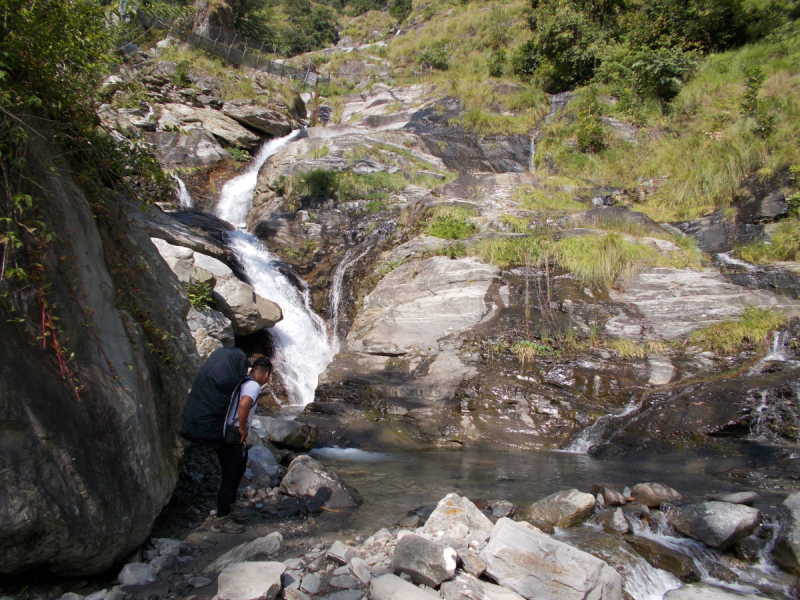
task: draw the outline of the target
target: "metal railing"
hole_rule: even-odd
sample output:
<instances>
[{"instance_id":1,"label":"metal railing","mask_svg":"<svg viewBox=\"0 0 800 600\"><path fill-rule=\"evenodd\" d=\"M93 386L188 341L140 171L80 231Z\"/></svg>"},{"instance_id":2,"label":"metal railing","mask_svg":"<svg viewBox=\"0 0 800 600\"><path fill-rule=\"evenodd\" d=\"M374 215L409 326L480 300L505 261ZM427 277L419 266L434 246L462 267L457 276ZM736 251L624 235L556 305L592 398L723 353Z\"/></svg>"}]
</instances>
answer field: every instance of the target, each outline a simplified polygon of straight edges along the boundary
<instances>
[{"instance_id":1,"label":"metal railing","mask_svg":"<svg viewBox=\"0 0 800 600\"><path fill-rule=\"evenodd\" d=\"M227 42L221 28L212 28L212 33L218 33L215 39L192 32L187 26L182 26L176 22L171 23L150 15L141 9L136 9L136 22L145 29L156 28L169 30L184 42L211 54L218 56L231 63L245 66L281 77L299 81L313 87L318 83L330 83L330 76L322 76L315 73L313 64L302 68L293 67L267 59L263 55L264 43L259 43L244 37L239 37L237 33L231 42Z\"/></svg>"}]
</instances>

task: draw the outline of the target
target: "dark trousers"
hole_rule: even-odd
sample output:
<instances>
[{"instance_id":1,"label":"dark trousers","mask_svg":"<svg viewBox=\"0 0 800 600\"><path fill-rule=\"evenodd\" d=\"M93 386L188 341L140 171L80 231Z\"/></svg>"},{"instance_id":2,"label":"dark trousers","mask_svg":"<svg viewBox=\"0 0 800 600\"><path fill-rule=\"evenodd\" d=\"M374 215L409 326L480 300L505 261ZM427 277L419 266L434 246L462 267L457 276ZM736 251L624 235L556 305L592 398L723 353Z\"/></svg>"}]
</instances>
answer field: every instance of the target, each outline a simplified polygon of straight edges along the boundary
<instances>
[{"instance_id":1,"label":"dark trousers","mask_svg":"<svg viewBox=\"0 0 800 600\"><path fill-rule=\"evenodd\" d=\"M224 443L216 452L221 468L221 481L218 493L218 504L217 517L224 517L230 513L230 507L235 501L238 488L246 469L248 454L246 447L242 444L230 444Z\"/></svg>"}]
</instances>

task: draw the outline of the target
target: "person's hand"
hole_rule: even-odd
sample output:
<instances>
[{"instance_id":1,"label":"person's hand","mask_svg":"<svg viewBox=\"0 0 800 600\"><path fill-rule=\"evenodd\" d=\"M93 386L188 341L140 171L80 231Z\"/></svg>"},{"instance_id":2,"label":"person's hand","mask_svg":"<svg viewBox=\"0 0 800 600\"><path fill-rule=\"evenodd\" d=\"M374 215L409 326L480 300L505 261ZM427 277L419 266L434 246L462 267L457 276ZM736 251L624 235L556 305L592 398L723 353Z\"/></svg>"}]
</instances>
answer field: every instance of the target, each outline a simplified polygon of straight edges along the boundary
<instances>
[{"instance_id":1,"label":"person's hand","mask_svg":"<svg viewBox=\"0 0 800 600\"><path fill-rule=\"evenodd\" d=\"M246 426L240 426L239 429L240 434L241 438L241 443L245 443L248 437L248 430Z\"/></svg>"}]
</instances>

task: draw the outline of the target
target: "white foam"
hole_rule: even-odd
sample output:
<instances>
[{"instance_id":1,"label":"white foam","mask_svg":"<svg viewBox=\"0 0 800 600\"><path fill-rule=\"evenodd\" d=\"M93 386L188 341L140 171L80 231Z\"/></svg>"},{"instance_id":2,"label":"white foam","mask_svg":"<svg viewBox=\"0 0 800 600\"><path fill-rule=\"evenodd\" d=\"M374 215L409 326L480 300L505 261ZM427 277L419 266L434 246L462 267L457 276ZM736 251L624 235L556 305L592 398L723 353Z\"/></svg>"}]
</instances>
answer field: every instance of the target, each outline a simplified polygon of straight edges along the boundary
<instances>
[{"instance_id":1,"label":"white foam","mask_svg":"<svg viewBox=\"0 0 800 600\"><path fill-rule=\"evenodd\" d=\"M324 447L326 448L316 448L310 451L311 457L316 457L354 462L382 462L392 460L392 456L388 454L368 451L354 448Z\"/></svg>"}]
</instances>

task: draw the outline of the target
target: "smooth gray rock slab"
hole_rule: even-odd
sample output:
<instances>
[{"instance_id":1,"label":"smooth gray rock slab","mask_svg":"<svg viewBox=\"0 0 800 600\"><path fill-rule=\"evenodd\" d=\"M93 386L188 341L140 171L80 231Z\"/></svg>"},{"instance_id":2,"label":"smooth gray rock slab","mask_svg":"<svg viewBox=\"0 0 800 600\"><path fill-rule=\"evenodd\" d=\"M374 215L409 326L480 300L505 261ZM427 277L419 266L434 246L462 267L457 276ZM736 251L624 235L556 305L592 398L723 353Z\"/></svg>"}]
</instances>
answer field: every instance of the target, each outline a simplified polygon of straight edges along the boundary
<instances>
[{"instance_id":1,"label":"smooth gray rock slab","mask_svg":"<svg viewBox=\"0 0 800 600\"><path fill-rule=\"evenodd\" d=\"M620 575L605 562L573 547L554 540L529 524L502 518L495 525L489 542L479 557L487 564L486 574L503 587L510 589L530 600L545 598L564 600L583 600L590 598L597 600L621 600L622 596Z\"/></svg>"},{"instance_id":2,"label":"smooth gray rock slab","mask_svg":"<svg viewBox=\"0 0 800 600\"><path fill-rule=\"evenodd\" d=\"M733 504L739 504L752 506L753 504L759 497L758 493L751 491L746 492L726 493L715 494L710 497L710 500L726 502Z\"/></svg>"},{"instance_id":3,"label":"smooth gray rock slab","mask_svg":"<svg viewBox=\"0 0 800 600\"><path fill-rule=\"evenodd\" d=\"M217 600L274 600L277 596L281 589L281 575L285 572L285 567L282 563L274 562L241 562L227 566L223 569L218 578Z\"/></svg>"},{"instance_id":4,"label":"smooth gray rock slab","mask_svg":"<svg viewBox=\"0 0 800 600\"><path fill-rule=\"evenodd\" d=\"M283 548L283 536L278 532L273 532L265 536L261 537L236 547L220 556L205 568L204 572L208 574L218 573L231 564L238 563L271 557L277 555Z\"/></svg>"},{"instance_id":5,"label":"smooth gray rock slab","mask_svg":"<svg viewBox=\"0 0 800 600\"><path fill-rule=\"evenodd\" d=\"M432 591L426 591L392 574L387 574L373 579L370 584L370 596L372 600L408 600L439 599L439 596Z\"/></svg>"},{"instance_id":6,"label":"smooth gray rock slab","mask_svg":"<svg viewBox=\"0 0 800 600\"><path fill-rule=\"evenodd\" d=\"M631 529L629 524L621 508L617 508L604 511L593 518L593 522L601 526L606 532L623 535L629 533Z\"/></svg>"},{"instance_id":7,"label":"smooth gray rock slab","mask_svg":"<svg viewBox=\"0 0 800 600\"><path fill-rule=\"evenodd\" d=\"M366 593L365 591L357 590L344 590L342 591L336 592L327 596L327 600L361 600L365 597Z\"/></svg>"},{"instance_id":8,"label":"smooth gray rock slab","mask_svg":"<svg viewBox=\"0 0 800 600\"><path fill-rule=\"evenodd\" d=\"M583 493L576 489L557 492L531 505L526 514L527 518L560 527L569 527L580 524L592 514L596 503L595 497L591 494Z\"/></svg>"},{"instance_id":9,"label":"smooth gray rock slab","mask_svg":"<svg viewBox=\"0 0 800 600\"><path fill-rule=\"evenodd\" d=\"M763 600L765 597L758 595L744 594L704 584L691 584L669 592L664 596L664 600Z\"/></svg>"},{"instance_id":10,"label":"smooth gray rock slab","mask_svg":"<svg viewBox=\"0 0 800 600\"><path fill-rule=\"evenodd\" d=\"M157 581L156 571L150 565L143 563L129 563L123 567L117 578L121 585L139 586L153 583Z\"/></svg>"},{"instance_id":11,"label":"smooth gray rock slab","mask_svg":"<svg viewBox=\"0 0 800 600\"><path fill-rule=\"evenodd\" d=\"M180 104L166 104L165 112L159 121L160 128L164 128L162 124L172 124L176 122L180 126L201 122L204 129L228 145L241 147L250 150L256 149L262 138L248 130L235 120L214 109L208 108L199 109Z\"/></svg>"},{"instance_id":12,"label":"smooth gray rock slab","mask_svg":"<svg viewBox=\"0 0 800 600\"><path fill-rule=\"evenodd\" d=\"M776 564L797 576L800 576L800 492L789 495L780 506L778 517L780 525L780 531L771 555Z\"/></svg>"},{"instance_id":13,"label":"smooth gray rock slab","mask_svg":"<svg viewBox=\"0 0 800 600\"><path fill-rule=\"evenodd\" d=\"M353 577L349 575L340 575L333 577L329 583L332 587L346 590L350 590L358 586L359 582Z\"/></svg>"},{"instance_id":14,"label":"smooth gray rock slab","mask_svg":"<svg viewBox=\"0 0 800 600\"><path fill-rule=\"evenodd\" d=\"M262 423L268 439L279 448L285 448L293 450L309 450L313 448L317 439L317 428L298 421L261 416L255 418Z\"/></svg>"},{"instance_id":15,"label":"smooth gray rock slab","mask_svg":"<svg viewBox=\"0 0 800 600\"><path fill-rule=\"evenodd\" d=\"M480 580L468 574L461 574L454 580L443 583L441 587L441 591L445 600L523 600L523 597L511 590L486 582Z\"/></svg>"},{"instance_id":16,"label":"smooth gray rock slab","mask_svg":"<svg viewBox=\"0 0 800 600\"><path fill-rule=\"evenodd\" d=\"M350 568L355 576L363 583L368 583L372 579L372 575L370 567L365 560L356 556L351 559L350 564Z\"/></svg>"},{"instance_id":17,"label":"smooth gray rock slab","mask_svg":"<svg viewBox=\"0 0 800 600\"><path fill-rule=\"evenodd\" d=\"M440 500L436 508L431 514L423 527L423 531L428 534L434 535L442 533L449 537L453 537L452 532L466 529L467 537L484 541L488 538L493 528L492 522L467 498L454 493L450 493Z\"/></svg>"},{"instance_id":18,"label":"smooth gray rock slab","mask_svg":"<svg viewBox=\"0 0 800 600\"><path fill-rule=\"evenodd\" d=\"M761 514L759 510L751 507L723 502L711 501L674 508L668 515L668 521L673 527L682 533L713 548L724 550L731 546L735 541L752 533L761 521Z\"/></svg>"},{"instance_id":19,"label":"smooth gray rock slab","mask_svg":"<svg viewBox=\"0 0 800 600\"><path fill-rule=\"evenodd\" d=\"M414 534L408 534L398 541L392 560L392 567L396 573L407 573L415 583L435 587L454 576L457 565L456 559L457 555L453 549Z\"/></svg>"},{"instance_id":20,"label":"smooth gray rock slab","mask_svg":"<svg viewBox=\"0 0 800 600\"><path fill-rule=\"evenodd\" d=\"M591 492L593 495L602 494L605 505L609 506L622 505L626 505L626 498L612 485L605 483L596 483L592 485Z\"/></svg>"},{"instance_id":21,"label":"smooth gray rock slab","mask_svg":"<svg viewBox=\"0 0 800 600\"><path fill-rule=\"evenodd\" d=\"M362 504L363 500L358 491L348 485L335 474L307 455L302 455L293 460L279 487L285 494L310 501L318 506L334 509L353 508Z\"/></svg>"},{"instance_id":22,"label":"smooth gray rock slab","mask_svg":"<svg viewBox=\"0 0 800 600\"><path fill-rule=\"evenodd\" d=\"M683 496L675 490L665 485L658 483L642 483L634 486L631 495L640 503L651 508L656 508L660 506L662 502L677 502L682 500Z\"/></svg>"},{"instance_id":23,"label":"smooth gray rock slab","mask_svg":"<svg viewBox=\"0 0 800 600\"><path fill-rule=\"evenodd\" d=\"M292 131L292 127L285 115L263 106L251 105L248 101L234 100L224 104L220 112L242 124L272 136L281 137L287 135Z\"/></svg>"}]
</instances>

